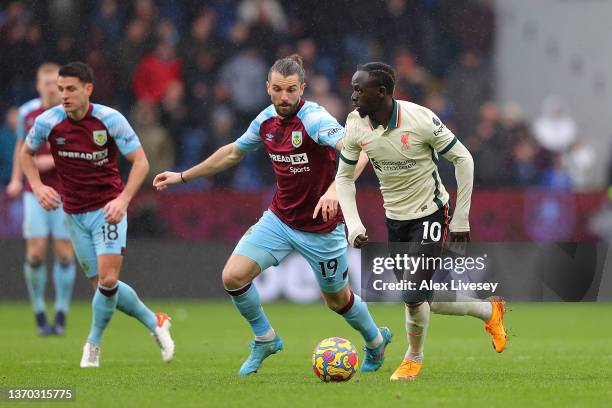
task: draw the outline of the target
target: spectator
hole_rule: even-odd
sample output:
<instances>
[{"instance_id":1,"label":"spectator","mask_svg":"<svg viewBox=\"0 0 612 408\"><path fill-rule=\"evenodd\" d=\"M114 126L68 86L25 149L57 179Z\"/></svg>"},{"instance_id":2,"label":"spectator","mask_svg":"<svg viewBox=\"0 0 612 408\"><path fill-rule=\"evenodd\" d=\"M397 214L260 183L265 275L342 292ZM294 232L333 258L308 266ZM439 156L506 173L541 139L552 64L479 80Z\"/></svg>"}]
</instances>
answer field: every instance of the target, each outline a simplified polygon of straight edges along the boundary
<instances>
[{"instance_id":1,"label":"spectator","mask_svg":"<svg viewBox=\"0 0 612 408\"><path fill-rule=\"evenodd\" d=\"M160 102L165 96L169 84L174 81L182 81L182 68L181 61L177 58L174 44L167 41L159 41L153 53L144 57L136 69L133 78L133 87L134 93L137 99L152 102Z\"/></svg>"},{"instance_id":2,"label":"spectator","mask_svg":"<svg viewBox=\"0 0 612 408\"><path fill-rule=\"evenodd\" d=\"M535 138L541 146L551 152L560 153L568 152L570 148L575 144L577 129L575 121L569 116L567 104L560 96L549 96L543 103L541 116L536 119L533 129Z\"/></svg>"},{"instance_id":3,"label":"spectator","mask_svg":"<svg viewBox=\"0 0 612 408\"><path fill-rule=\"evenodd\" d=\"M268 65L263 59L258 51L255 47L248 47L231 58L221 67L219 75L219 81L228 91L232 102L240 116L238 119L239 126L246 128L253 116L269 104L269 97L261 81L267 79Z\"/></svg>"},{"instance_id":4,"label":"spectator","mask_svg":"<svg viewBox=\"0 0 612 408\"><path fill-rule=\"evenodd\" d=\"M155 175L173 167L175 152L173 144L166 129L159 124L158 110L156 106L150 102L142 100L137 102L132 113L132 121L135 131L138 135L144 150L149 160L150 168L145 185L150 186Z\"/></svg>"},{"instance_id":5,"label":"spectator","mask_svg":"<svg viewBox=\"0 0 612 408\"><path fill-rule=\"evenodd\" d=\"M465 50L460 57L459 64L454 66L450 71L448 76L446 93L453 106L454 114L457 124L457 131L461 134L472 134L478 119L479 109L484 102L491 99L492 93L490 88L491 84L491 77L487 67L483 65L482 57L475 50Z\"/></svg>"}]
</instances>

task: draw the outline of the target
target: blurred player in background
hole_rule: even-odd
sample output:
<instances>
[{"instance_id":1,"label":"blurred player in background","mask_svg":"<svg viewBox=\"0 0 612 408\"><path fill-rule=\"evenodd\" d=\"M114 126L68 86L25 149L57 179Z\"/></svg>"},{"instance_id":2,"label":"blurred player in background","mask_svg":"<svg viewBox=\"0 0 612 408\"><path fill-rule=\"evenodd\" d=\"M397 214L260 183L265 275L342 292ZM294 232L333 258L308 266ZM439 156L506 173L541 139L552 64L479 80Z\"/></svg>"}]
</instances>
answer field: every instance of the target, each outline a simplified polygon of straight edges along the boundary
<instances>
[{"instance_id":1,"label":"blurred player in background","mask_svg":"<svg viewBox=\"0 0 612 408\"><path fill-rule=\"evenodd\" d=\"M30 185L26 180L23 198L24 217L23 224L23 236L26 241L26 259L24 265L24 275L30 299L35 316L39 335L64 334L67 314L73 289L76 272L72 247L61 205L56 211L48 212L38 203ZM46 63L38 67L36 85L39 97L26 103L19 108L18 122L16 130L17 141L14 150L11 180L6 189L7 195L14 200L24 189L22 171L20 161L20 154L26 135L32 126L36 118L46 110L60 103L57 87L58 64ZM55 318L53 326L48 325L46 316L45 293L47 278L46 254L49 235L53 240L54 261L53 266L53 279L55 291ZM35 163L43 183L57 190L60 182L48 144L44 142L36 157Z\"/></svg>"},{"instance_id":2,"label":"blurred player in background","mask_svg":"<svg viewBox=\"0 0 612 408\"><path fill-rule=\"evenodd\" d=\"M277 189L271 205L256 224L245 233L227 262L222 273L223 284L236 307L249 323L256 338L250 345L251 354L239 370L239 375L247 375L256 371L268 356L282 350L284 344L264 314L256 287L252 283L253 279L270 266L277 265L294 250L307 260L315 274L327 306L341 315L350 325L361 333L366 343L366 357L361 371L375 371L383 364L385 348L392 336L388 328L376 326L364 301L348 287L348 273L347 248L342 217L338 210L338 202L333 181L336 165L336 151L341 149L344 129L323 107L302 99L305 81L301 58L296 55L277 60L269 70L267 89L273 103L260 113L238 140L223 147L203 162L181 173L165 172L155 177L154 186L162 190L173 184L184 183L199 177L209 177L240 162L248 152L264 146L271 160L277 179ZM365 155L357 170L358 175L367 163Z\"/></svg>"},{"instance_id":3,"label":"blurred player in background","mask_svg":"<svg viewBox=\"0 0 612 408\"><path fill-rule=\"evenodd\" d=\"M432 257L440 256L440 248L435 243L444 244L449 227L451 241L470 242L469 213L473 181L473 160L469 152L429 109L413 103L392 99L396 75L391 67L382 63L368 63L359 68L352 78L354 111L348 115L340 164L336 178L339 199L347 224L350 244L357 248L364 246L368 240L365 228L360 220L355 199L354 171L361 152L365 152L372 163L380 183L387 219L388 238L390 243L407 242L417 243L418 249L413 255L418 256L422 253ZM404 360L392 376L390 380L415 380L422 366L424 345L430 313L474 316L484 321L486 330L490 333L496 352L503 352L507 339L503 323L504 305L501 300L480 301L458 295L457 302L433 302L434 291L407 291L402 293L406 308L406 322L409 346ZM437 172L437 163L440 154L454 164L458 188L455 213L451 220L449 213L449 197ZM423 279L430 279L435 270L418 271ZM397 279L406 279L401 270Z\"/></svg>"},{"instance_id":4,"label":"blurred player in background","mask_svg":"<svg viewBox=\"0 0 612 408\"><path fill-rule=\"evenodd\" d=\"M60 67L57 83L62 105L48 110L38 117L28 135L21 152L22 168L31 185L36 198L43 208L54 212L63 204L70 234L77 258L95 290L92 303L93 315L91 328L83 349L80 367L98 367L101 337L116 308L137 319L148 328L160 346L163 360L170 361L174 354L174 344L169 334L170 318L164 313L154 313L142 303L133 289L118 279L126 247L127 223L127 207L143 181L149 169L148 161L137 136L123 115L108 107L88 102L93 90L93 72L85 63L76 62ZM36 152L48 141L60 179L60 192L42 182L36 163ZM119 152L133 164L125 188L121 181L117 164Z\"/></svg>"}]
</instances>

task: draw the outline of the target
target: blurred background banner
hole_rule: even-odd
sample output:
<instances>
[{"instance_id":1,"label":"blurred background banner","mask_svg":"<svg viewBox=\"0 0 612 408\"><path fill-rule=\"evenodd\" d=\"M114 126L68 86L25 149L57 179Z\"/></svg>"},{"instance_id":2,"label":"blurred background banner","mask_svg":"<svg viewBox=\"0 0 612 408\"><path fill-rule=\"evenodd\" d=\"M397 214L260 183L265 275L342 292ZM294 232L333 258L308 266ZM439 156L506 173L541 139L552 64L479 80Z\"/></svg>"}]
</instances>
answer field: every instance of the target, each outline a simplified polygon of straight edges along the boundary
<instances>
[{"instance_id":1,"label":"blurred background banner","mask_svg":"<svg viewBox=\"0 0 612 408\"><path fill-rule=\"evenodd\" d=\"M0 287L0 299L26 297L21 271L24 249L21 234L23 207L21 199L9 200L3 191L10 178L18 107L36 96L35 69L43 62L87 61L95 72L94 102L110 105L126 115L138 134L152 166L147 182L130 207L128 250L125 270L144 296L205 298L222 294L219 274L236 241L269 205L276 181L264 149L248 155L238 166L206 180L196 180L159 194L150 185L154 175L166 169L184 170L240 136L252 120L270 101L265 89L266 72L275 59L295 53L302 55L307 75L305 97L322 105L343 124L350 109L351 77L358 64L378 59L392 65L396 72L395 97L421 104L433 110L469 149L475 159L475 185L470 217L473 238L480 242L592 242L612 239L612 211L608 192L612 182L609 150L612 134L607 123L612 105L612 47L611 2L570 0L511 1L475 0L456 1L424 0L319 1L293 0L184 0L83 0L0 1L0 170ZM382 202L373 170L368 166L358 182L358 205L372 240L386 240ZM308 268L289 257L290 271L265 275L260 284L269 286L267 298L318 299L316 294L297 294L310 276ZM454 167L441 159L440 174L450 192L455 187ZM76 296L90 296L84 279L79 279Z\"/></svg>"}]
</instances>

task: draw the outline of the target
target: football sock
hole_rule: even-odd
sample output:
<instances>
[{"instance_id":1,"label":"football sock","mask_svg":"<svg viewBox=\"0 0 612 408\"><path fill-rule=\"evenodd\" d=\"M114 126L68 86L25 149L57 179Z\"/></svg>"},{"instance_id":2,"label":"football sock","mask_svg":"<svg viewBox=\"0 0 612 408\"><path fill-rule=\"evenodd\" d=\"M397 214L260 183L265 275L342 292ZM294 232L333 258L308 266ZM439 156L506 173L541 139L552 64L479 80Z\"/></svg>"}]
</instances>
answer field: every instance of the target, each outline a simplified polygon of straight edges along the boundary
<instances>
[{"instance_id":1,"label":"football sock","mask_svg":"<svg viewBox=\"0 0 612 408\"><path fill-rule=\"evenodd\" d=\"M276 336L276 334L273 328L270 328L268 332L265 335L261 336L255 336L255 340L261 342L266 342L274 340L274 339Z\"/></svg>"},{"instance_id":2,"label":"football sock","mask_svg":"<svg viewBox=\"0 0 612 408\"><path fill-rule=\"evenodd\" d=\"M27 261L24 265L24 274L27 288L33 310L35 314L38 314L45 311L45 304L44 297L47 278L47 272L45 262L37 263L32 263Z\"/></svg>"},{"instance_id":3,"label":"football sock","mask_svg":"<svg viewBox=\"0 0 612 408\"><path fill-rule=\"evenodd\" d=\"M270 334L271 326L268 319L265 314L261 305L259 294L254 284L250 283L238 289L225 289L231 298L233 303L244 318L248 321L255 336L262 338Z\"/></svg>"},{"instance_id":4,"label":"football sock","mask_svg":"<svg viewBox=\"0 0 612 408\"><path fill-rule=\"evenodd\" d=\"M346 320L349 325L360 332L365 341L368 348L373 349L381 345L383 340L379 330L370 314L366 303L357 295L352 290L351 292L349 302L345 307L338 312Z\"/></svg>"},{"instance_id":5,"label":"football sock","mask_svg":"<svg viewBox=\"0 0 612 408\"><path fill-rule=\"evenodd\" d=\"M424 357L424 353L422 352L415 354L413 354L409 351L407 351L404 358L407 359L420 363L422 362Z\"/></svg>"},{"instance_id":6,"label":"football sock","mask_svg":"<svg viewBox=\"0 0 612 408\"><path fill-rule=\"evenodd\" d=\"M63 263L55 260L53 268L53 278L55 289L55 308L56 312L63 312L64 314L68 311L73 289L76 273L75 262Z\"/></svg>"},{"instance_id":7,"label":"football sock","mask_svg":"<svg viewBox=\"0 0 612 408\"><path fill-rule=\"evenodd\" d=\"M118 284L111 288L105 287L99 284L92 301L92 313L93 315L91 328L88 337L88 342L94 345L99 345L103 333L110 321L117 305L118 295Z\"/></svg>"},{"instance_id":8,"label":"football sock","mask_svg":"<svg viewBox=\"0 0 612 408\"><path fill-rule=\"evenodd\" d=\"M432 302L431 306L431 311L436 314L464 316L466 315L475 317L487 322L490 318L492 314L492 303L488 301L483 301L479 299L468 297L457 293L455 302Z\"/></svg>"},{"instance_id":9,"label":"football sock","mask_svg":"<svg viewBox=\"0 0 612 408\"><path fill-rule=\"evenodd\" d=\"M426 301L416 305L406 305L405 309L406 321L406 325L409 347L406 355L408 359L411 356L420 356L421 360L424 349L424 345L429 321L430 311L429 303Z\"/></svg>"},{"instance_id":10,"label":"football sock","mask_svg":"<svg viewBox=\"0 0 612 408\"><path fill-rule=\"evenodd\" d=\"M151 311L138 297L138 296L132 287L119 280L118 284L117 305L117 309L130 316L135 318L147 327L152 332L154 332L157 325L157 318L154 312Z\"/></svg>"}]
</instances>

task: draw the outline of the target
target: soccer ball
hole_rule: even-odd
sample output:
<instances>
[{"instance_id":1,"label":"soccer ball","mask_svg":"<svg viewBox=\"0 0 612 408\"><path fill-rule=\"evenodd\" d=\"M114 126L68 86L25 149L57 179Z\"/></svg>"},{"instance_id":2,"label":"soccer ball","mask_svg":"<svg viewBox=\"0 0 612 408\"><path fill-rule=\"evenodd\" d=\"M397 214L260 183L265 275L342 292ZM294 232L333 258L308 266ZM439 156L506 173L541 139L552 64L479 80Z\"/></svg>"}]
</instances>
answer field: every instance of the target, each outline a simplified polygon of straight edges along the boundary
<instances>
[{"instance_id":1,"label":"soccer ball","mask_svg":"<svg viewBox=\"0 0 612 408\"><path fill-rule=\"evenodd\" d=\"M319 342L314 351L312 359L313 370L315 375L324 382L337 382L346 381L353 377L358 368L358 356L356 348L348 340L337 337L332 337Z\"/></svg>"}]
</instances>

